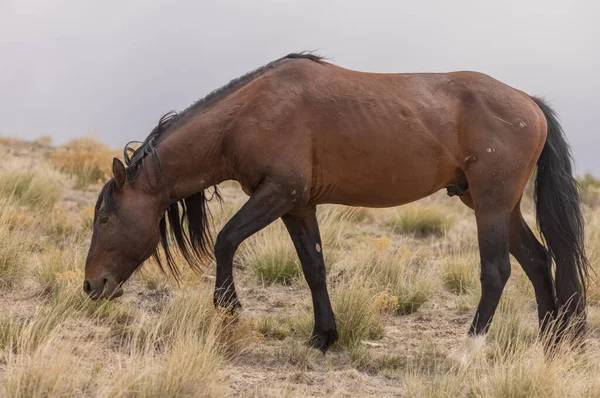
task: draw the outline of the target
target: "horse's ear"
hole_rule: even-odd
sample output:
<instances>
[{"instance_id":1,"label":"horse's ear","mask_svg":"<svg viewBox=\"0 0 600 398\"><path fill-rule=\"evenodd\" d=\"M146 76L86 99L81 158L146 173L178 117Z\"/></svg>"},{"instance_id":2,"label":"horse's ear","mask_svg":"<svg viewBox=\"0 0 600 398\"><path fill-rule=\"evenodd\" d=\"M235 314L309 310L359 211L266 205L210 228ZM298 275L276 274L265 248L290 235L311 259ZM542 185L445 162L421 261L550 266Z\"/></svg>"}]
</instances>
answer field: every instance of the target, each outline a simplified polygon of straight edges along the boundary
<instances>
[{"instance_id":1,"label":"horse's ear","mask_svg":"<svg viewBox=\"0 0 600 398\"><path fill-rule=\"evenodd\" d=\"M126 179L126 172L124 164L117 158L115 157L113 160L112 169L113 175L118 187L121 188L124 186Z\"/></svg>"}]
</instances>

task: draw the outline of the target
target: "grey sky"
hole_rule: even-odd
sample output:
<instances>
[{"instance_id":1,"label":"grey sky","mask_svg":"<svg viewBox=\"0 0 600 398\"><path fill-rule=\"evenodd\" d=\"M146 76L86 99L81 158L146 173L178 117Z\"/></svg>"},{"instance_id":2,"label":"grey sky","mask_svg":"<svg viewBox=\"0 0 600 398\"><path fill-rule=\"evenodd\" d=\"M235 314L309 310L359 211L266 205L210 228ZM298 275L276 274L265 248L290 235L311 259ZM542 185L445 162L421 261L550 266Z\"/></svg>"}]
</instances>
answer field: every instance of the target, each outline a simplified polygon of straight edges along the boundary
<instances>
[{"instance_id":1,"label":"grey sky","mask_svg":"<svg viewBox=\"0 0 600 398\"><path fill-rule=\"evenodd\" d=\"M296 1L292 0L182 1L0 0L0 134L32 138L50 134L58 144L70 138L89 134L117 148L129 140L145 138L160 116L170 109L181 110L213 89L254 68L290 52L316 49L335 63L351 69L380 72L478 70L529 93L547 97L558 112L574 150L579 174L590 170L600 176L600 137L597 133L600 114L600 7L599 1L539 0L482 1L448 0L409 1L390 0Z\"/></svg>"}]
</instances>

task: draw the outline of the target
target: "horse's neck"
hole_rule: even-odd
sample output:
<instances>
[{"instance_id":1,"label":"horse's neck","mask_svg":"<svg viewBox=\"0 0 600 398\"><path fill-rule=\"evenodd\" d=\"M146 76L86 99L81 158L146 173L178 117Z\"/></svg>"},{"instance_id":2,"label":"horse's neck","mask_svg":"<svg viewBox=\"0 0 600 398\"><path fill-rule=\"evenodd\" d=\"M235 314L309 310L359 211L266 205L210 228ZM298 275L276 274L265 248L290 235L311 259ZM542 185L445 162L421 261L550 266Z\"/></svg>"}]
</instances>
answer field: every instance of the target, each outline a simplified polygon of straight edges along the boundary
<instances>
[{"instance_id":1,"label":"horse's neck","mask_svg":"<svg viewBox=\"0 0 600 398\"><path fill-rule=\"evenodd\" d=\"M158 194L165 198L165 205L173 203L217 184L230 178L229 173L229 166L225 160L221 150L223 133L216 123L212 125L205 120L191 120L175 130L158 145L158 151L160 158L159 183L157 184Z\"/></svg>"}]
</instances>

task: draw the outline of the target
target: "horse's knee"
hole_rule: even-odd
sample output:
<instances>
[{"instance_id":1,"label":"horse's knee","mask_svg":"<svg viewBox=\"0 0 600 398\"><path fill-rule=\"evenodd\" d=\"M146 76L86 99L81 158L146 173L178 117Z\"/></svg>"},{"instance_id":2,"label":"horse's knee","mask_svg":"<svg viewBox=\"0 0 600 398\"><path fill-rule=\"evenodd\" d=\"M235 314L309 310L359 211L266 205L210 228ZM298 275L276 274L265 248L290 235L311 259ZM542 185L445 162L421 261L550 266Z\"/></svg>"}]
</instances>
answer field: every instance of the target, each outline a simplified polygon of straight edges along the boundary
<instances>
[{"instance_id":1,"label":"horse's knee","mask_svg":"<svg viewBox=\"0 0 600 398\"><path fill-rule=\"evenodd\" d=\"M490 265L482 267L481 277L480 278L482 287L485 289L489 289L495 291L501 291L510 277L511 271L510 263L506 264L504 262L499 264Z\"/></svg>"},{"instance_id":2,"label":"horse's knee","mask_svg":"<svg viewBox=\"0 0 600 398\"><path fill-rule=\"evenodd\" d=\"M236 247L235 242L233 238L229 232L224 228L217 236L215 243L214 250L215 257L217 259L230 256L235 251Z\"/></svg>"},{"instance_id":3,"label":"horse's knee","mask_svg":"<svg viewBox=\"0 0 600 398\"><path fill-rule=\"evenodd\" d=\"M498 272L501 282L504 286L510 277L511 273L511 267L510 263L501 263L498 268Z\"/></svg>"}]
</instances>

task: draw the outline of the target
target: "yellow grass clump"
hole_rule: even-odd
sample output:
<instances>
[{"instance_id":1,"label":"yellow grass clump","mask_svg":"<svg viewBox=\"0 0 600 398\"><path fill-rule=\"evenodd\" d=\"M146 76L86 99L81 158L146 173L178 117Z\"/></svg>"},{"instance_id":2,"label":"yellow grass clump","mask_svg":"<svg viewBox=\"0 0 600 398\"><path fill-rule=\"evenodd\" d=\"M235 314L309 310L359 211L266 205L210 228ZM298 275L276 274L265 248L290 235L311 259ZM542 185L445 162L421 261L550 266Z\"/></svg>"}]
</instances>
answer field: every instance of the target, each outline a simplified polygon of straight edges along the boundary
<instances>
[{"instance_id":1,"label":"yellow grass clump","mask_svg":"<svg viewBox=\"0 0 600 398\"><path fill-rule=\"evenodd\" d=\"M91 184L106 181L111 175L112 158L118 155L105 145L90 138L81 138L72 140L56 151L49 154L50 161L61 171L76 178L76 186L81 188Z\"/></svg>"},{"instance_id":2,"label":"yellow grass clump","mask_svg":"<svg viewBox=\"0 0 600 398\"><path fill-rule=\"evenodd\" d=\"M45 171L23 170L25 171L4 171L0 173L0 195L11 200L20 206L25 206L33 210L47 210L52 208L59 200L62 192L60 179L55 174Z\"/></svg>"},{"instance_id":3,"label":"yellow grass clump","mask_svg":"<svg viewBox=\"0 0 600 398\"><path fill-rule=\"evenodd\" d=\"M431 297L434 286L432 276L432 268L422 260L421 255L406 248L396 248L391 246L388 238L379 238L373 243L374 247L361 248L354 259L356 272L379 292L387 292L397 299L394 311L400 315L410 314L416 311Z\"/></svg>"},{"instance_id":4,"label":"yellow grass clump","mask_svg":"<svg viewBox=\"0 0 600 398\"><path fill-rule=\"evenodd\" d=\"M82 359L73 354L74 350L59 346L58 335L30 354L26 355L9 355L6 365L6 374L4 384L0 389L1 395L8 398L33 397L74 397L85 396L92 384L92 372L82 367Z\"/></svg>"},{"instance_id":5,"label":"yellow grass clump","mask_svg":"<svg viewBox=\"0 0 600 398\"><path fill-rule=\"evenodd\" d=\"M32 225L29 221L29 216L24 215L20 210L16 210L14 205L6 201L0 201L0 291L4 288L13 286L25 273L26 255L27 251L31 250L32 240L28 228ZM28 221L21 223L19 221Z\"/></svg>"},{"instance_id":6,"label":"yellow grass clump","mask_svg":"<svg viewBox=\"0 0 600 398\"><path fill-rule=\"evenodd\" d=\"M442 276L444 287L452 293L460 295L468 293L478 288L479 284L479 254L476 252L466 252L458 248L446 254L446 260L443 265Z\"/></svg>"},{"instance_id":7,"label":"yellow grass clump","mask_svg":"<svg viewBox=\"0 0 600 398\"><path fill-rule=\"evenodd\" d=\"M396 210L388 223L394 233L412 234L418 237L435 236L442 236L451 228L455 221L454 217L448 214L445 210L433 205L410 204L401 207Z\"/></svg>"},{"instance_id":8,"label":"yellow grass clump","mask_svg":"<svg viewBox=\"0 0 600 398\"><path fill-rule=\"evenodd\" d=\"M338 344L344 347L350 348L355 346L363 340L374 340L381 339L384 335L380 314L377 307L377 302L376 298L369 289L365 289L361 280L357 280L349 283L341 285L337 288L333 297L333 308L336 315L336 320L339 337Z\"/></svg>"},{"instance_id":9,"label":"yellow grass clump","mask_svg":"<svg viewBox=\"0 0 600 398\"><path fill-rule=\"evenodd\" d=\"M586 174L583 178L578 179L580 186L580 195L583 203L591 207L596 207L600 206L600 180L596 178L590 174Z\"/></svg>"}]
</instances>

